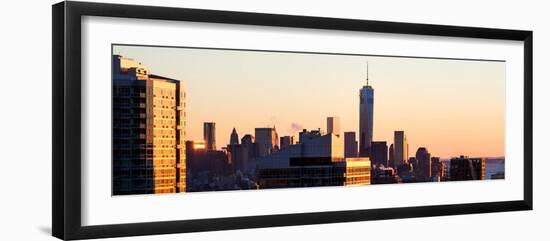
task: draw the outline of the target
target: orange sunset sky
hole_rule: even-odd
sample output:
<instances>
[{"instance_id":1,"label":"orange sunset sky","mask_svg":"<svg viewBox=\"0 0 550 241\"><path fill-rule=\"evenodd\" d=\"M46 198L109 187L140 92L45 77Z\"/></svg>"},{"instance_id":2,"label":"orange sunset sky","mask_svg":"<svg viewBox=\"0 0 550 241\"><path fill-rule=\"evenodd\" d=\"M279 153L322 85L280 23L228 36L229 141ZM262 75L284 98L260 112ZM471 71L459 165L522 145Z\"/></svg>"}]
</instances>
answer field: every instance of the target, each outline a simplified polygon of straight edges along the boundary
<instances>
[{"instance_id":1,"label":"orange sunset sky","mask_svg":"<svg viewBox=\"0 0 550 241\"><path fill-rule=\"evenodd\" d=\"M414 155L418 147L424 146L435 156L446 158L461 155L492 157L505 155L505 61L454 60L317 54L283 53L270 52L129 46L115 45L112 54L119 54L142 63L152 73L183 81L187 95L187 140L203 140L203 122L216 122L216 138L218 149L228 144L232 127L236 128L240 138L245 134L254 134L254 127L276 127L279 136L297 135L301 128L326 130L326 116L338 116L340 120L340 131L358 131L359 111L359 89L365 84L366 62L369 61L369 83L374 89L374 140L393 143L393 130L404 130L408 138L410 155Z\"/></svg>"}]
</instances>

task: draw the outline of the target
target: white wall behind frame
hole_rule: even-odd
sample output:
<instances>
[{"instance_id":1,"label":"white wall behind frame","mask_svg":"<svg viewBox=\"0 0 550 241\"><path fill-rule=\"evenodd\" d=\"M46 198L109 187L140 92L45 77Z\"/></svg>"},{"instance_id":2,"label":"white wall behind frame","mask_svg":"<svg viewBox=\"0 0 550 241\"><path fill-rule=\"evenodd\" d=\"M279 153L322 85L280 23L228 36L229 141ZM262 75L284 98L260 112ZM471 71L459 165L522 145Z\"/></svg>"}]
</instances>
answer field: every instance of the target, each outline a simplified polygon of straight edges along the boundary
<instances>
[{"instance_id":1,"label":"white wall behind frame","mask_svg":"<svg viewBox=\"0 0 550 241\"><path fill-rule=\"evenodd\" d=\"M550 115L547 109L550 97L547 93L550 88L550 73L546 71L548 63L546 53L550 53L550 26L547 11L548 7L545 1L477 1L473 0L451 1L424 0L348 1L281 0L275 1L232 0L207 0L121 1L125 3L160 4L197 8L280 13L430 23L534 30L534 93L535 106L534 129L534 202L535 210L528 212L515 212L363 222L214 232L121 238L107 240L236 240L294 240L298 239L337 240L343 237L360 238L367 234L370 239L385 239L403 234L410 240L425 240L427 236L415 235L420 230L429 230L429 238L450 240L522 240L527 239L540 240L547 236L547 221L550 217L550 193L546 185L550 164L547 160L547 138L550 134ZM4 67L0 104L4 113L17 113L17 118L0 118L1 133L0 146L3 173L0 177L3 191L0 208L1 240L56 240L49 235L51 228L51 143L51 83L49 78L51 71L51 4L56 1L29 0L8 2L4 4L0 23L2 27L1 63ZM453 227L467 227L467 232L449 233ZM28 87L23 94L15 89L22 86ZM33 142L29 144L29 132L33 133ZM28 63L31 58L33 65L23 64ZM18 185L9 185L16 180Z\"/></svg>"}]
</instances>

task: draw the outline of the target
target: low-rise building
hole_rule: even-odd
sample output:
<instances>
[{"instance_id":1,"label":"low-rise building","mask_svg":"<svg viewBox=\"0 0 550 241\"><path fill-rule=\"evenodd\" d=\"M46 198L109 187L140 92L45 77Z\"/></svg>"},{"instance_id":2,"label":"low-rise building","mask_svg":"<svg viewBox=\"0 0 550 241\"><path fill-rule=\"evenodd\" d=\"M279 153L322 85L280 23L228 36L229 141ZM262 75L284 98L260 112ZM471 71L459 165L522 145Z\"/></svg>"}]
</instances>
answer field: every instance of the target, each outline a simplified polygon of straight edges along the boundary
<instances>
[{"instance_id":1,"label":"low-rise building","mask_svg":"<svg viewBox=\"0 0 550 241\"><path fill-rule=\"evenodd\" d=\"M334 134L321 135L314 131L316 133L301 133L300 142L265 157L258 159L258 184L260 189L272 188L327 186L370 185L370 161L368 157L344 158L343 147L343 140Z\"/></svg>"}]
</instances>

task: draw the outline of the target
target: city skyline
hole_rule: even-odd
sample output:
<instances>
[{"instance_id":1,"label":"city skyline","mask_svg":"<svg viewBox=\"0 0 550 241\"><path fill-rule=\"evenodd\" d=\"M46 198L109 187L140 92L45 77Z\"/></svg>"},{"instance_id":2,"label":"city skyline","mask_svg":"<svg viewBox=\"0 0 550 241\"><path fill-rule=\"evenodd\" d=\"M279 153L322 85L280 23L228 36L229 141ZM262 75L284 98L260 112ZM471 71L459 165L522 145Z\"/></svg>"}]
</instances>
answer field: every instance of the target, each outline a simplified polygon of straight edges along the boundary
<instances>
[{"instance_id":1,"label":"city skyline","mask_svg":"<svg viewBox=\"0 0 550 241\"><path fill-rule=\"evenodd\" d=\"M358 90L365 85L365 64L368 59L370 66L370 84L376 91L373 141L393 142L394 130L404 130L410 140L409 156L419 147L427 146L432 154L445 158L466 154L473 156L504 156L504 62L452 60L417 59L390 57L352 56L196 49L155 47L155 51L147 51L151 47L113 46L113 52L138 60L153 72L185 81L187 91L188 129L187 140L203 140L203 122L216 122L216 136L218 147L229 144L231 133L234 127L239 135L254 134L255 127L276 127L279 136L297 135L302 129L321 129L326 133L326 117L338 117L340 124L340 133L351 131L359 135ZM476 141L471 138L475 132ZM203 77L195 78L200 73Z\"/></svg>"}]
</instances>

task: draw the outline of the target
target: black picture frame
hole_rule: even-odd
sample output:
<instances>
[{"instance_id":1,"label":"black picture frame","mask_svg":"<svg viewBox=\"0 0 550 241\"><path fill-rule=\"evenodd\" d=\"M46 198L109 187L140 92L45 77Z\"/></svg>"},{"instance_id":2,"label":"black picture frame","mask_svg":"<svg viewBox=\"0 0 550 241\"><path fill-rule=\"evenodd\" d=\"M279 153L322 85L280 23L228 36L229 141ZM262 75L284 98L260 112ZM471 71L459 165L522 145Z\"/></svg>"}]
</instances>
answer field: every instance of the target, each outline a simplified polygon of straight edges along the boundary
<instances>
[{"instance_id":1,"label":"black picture frame","mask_svg":"<svg viewBox=\"0 0 550 241\"><path fill-rule=\"evenodd\" d=\"M391 219L466 214L526 210L533 210L532 167L532 115L533 32L529 31L453 26L346 19L255 13L144 6L79 2L61 2L52 6L53 25L52 44L52 83L52 110L52 178L52 235L61 239L80 239L191 232L314 224ZM524 187L523 199L498 202L470 203L451 205L441 205L360 210L349 210L326 212L205 219L155 222L140 222L125 224L82 226L81 221L81 87L81 20L82 16L96 16L185 21L302 28L358 31L435 36L443 36L522 41L524 45L524 164Z\"/></svg>"}]
</instances>

